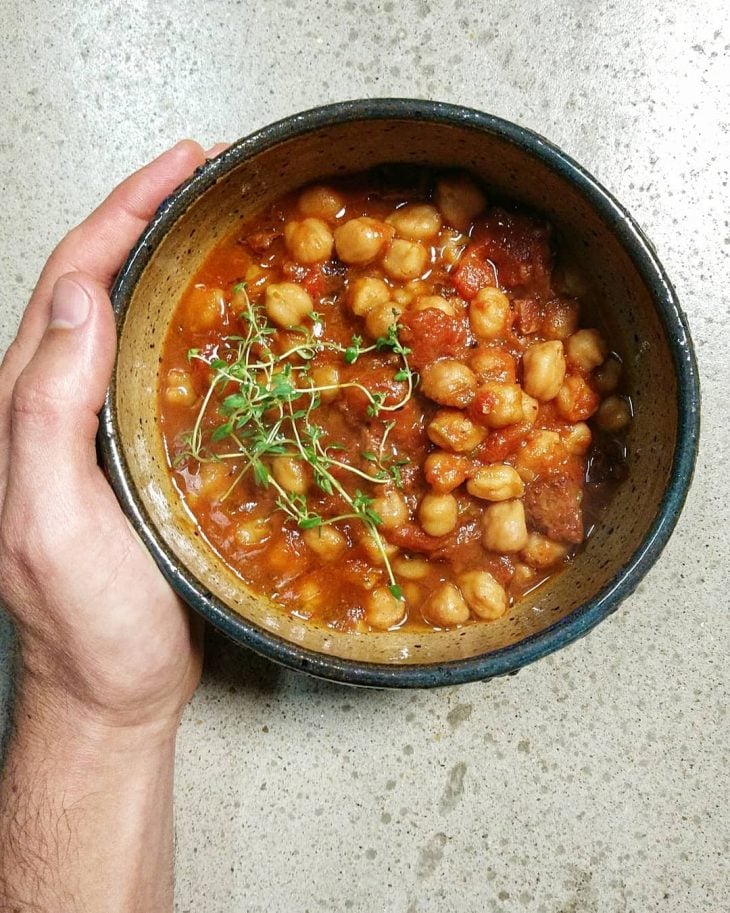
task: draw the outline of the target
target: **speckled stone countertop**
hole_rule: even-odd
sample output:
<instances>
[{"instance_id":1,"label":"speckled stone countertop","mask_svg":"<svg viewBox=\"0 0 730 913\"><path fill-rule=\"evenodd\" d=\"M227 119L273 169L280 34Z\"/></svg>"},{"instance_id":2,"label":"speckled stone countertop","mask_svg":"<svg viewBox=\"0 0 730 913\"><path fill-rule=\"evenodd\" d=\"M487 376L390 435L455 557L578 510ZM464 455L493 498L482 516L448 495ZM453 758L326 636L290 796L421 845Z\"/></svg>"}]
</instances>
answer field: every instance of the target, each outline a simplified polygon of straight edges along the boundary
<instances>
[{"instance_id":1,"label":"speckled stone countertop","mask_svg":"<svg viewBox=\"0 0 730 913\"><path fill-rule=\"evenodd\" d=\"M434 692L390 693L345 689L289 673L212 638L203 683L188 710L179 739L177 794L177 910L181 913L371 913L512 913L721 913L730 908L728 723L730 603L730 428L727 171L730 121L730 23L725 0L604 0L355 2L272 0L266 3L91 0L81 5L7 0L0 5L0 185L0 350L9 342L36 276L55 242L123 176L180 137L229 141L288 113L349 96L404 95L460 102L512 119L551 138L595 174L636 216L656 245L691 321L703 382L703 442L694 486L672 542L634 596L589 637L508 679ZM0 627L0 686L7 695L12 638L9 624Z\"/></svg>"}]
</instances>

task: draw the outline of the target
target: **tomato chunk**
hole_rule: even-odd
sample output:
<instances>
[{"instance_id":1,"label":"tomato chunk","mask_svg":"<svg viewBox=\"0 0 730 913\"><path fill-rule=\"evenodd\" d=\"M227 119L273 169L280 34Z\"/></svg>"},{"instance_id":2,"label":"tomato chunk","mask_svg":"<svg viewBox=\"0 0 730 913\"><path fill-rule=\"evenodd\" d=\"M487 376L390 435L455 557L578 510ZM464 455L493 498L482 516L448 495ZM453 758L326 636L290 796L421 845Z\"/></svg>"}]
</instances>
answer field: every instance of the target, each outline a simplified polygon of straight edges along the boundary
<instances>
[{"instance_id":1,"label":"tomato chunk","mask_svg":"<svg viewBox=\"0 0 730 913\"><path fill-rule=\"evenodd\" d=\"M245 242L254 253L262 254L268 251L276 240L281 236L282 232L278 229L264 229L253 233L247 236Z\"/></svg>"},{"instance_id":2,"label":"tomato chunk","mask_svg":"<svg viewBox=\"0 0 730 913\"><path fill-rule=\"evenodd\" d=\"M479 290L487 286L497 286L497 276L495 266L489 259L489 245L485 243L473 243L465 251L454 274L453 280L454 286L458 294L468 301L475 297Z\"/></svg>"},{"instance_id":3,"label":"tomato chunk","mask_svg":"<svg viewBox=\"0 0 730 913\"><path fill-rule=\"evenodd\" d=\"M405 398L407 388L406 382L394 379L399 366L386 364L378 366L356 363L347 374L343 373L349 383L359 385L345 387L342 392L341 409L346 418L358 427L364 419L371 417L371 412L377 411L373 405L372 398L382 399L382 406L394 406ZM364 391L369 390L370 396Z\"/></svg>"},{"instance_id":4,"label":"tomato chunk","mask_svg":"<svg viewBox=\"0 0 730 913\"><path fill-rule=\"evenodd\" d=\"M309 267L307 275L301 283L312 299L316 301L325 293L327 283L319 266Z\"/></svg>"},{"instance_id":5,"label":"tomato chunk","mask_svg":"<svg viewBox=\"0 0 730 913\"><path fill-rule=\"evenodd\" d=\"M479 249L481 258L490 261L496 268L497 279L500 286L511 289L527 286L549 289L550 268L551 262L549 229L547 224L529 215L514 213L495 207L483 222L475 228L473 248Z\"/></svg>"},{"instance_id":6,"label":"tomato chunk","mask_svg":"<svg viewBox=\"0 0 730 913\"><path fill-rule=\"evenodd\" d=\"M399 338L412 350L408 360L416 370L421 370L427 365L440 358L449 357L457 357L464 354L467 338L466 327L463 321L450 316L435 308L428 308L422 311L408 312L401 317L402 328Z\"/></svg>"},{"instance_id":7,"label":"tomato chunk","mask_svg":"<svg viewBox=\"0 0 730 913\"><path fill-rule=\"evenodd\" d=\"M521 445L525 441L532 430L532 426L527 423L522 422L499 430L491 431L487 438L477 447L473 455L474 460L478 464L476 468L482 465L498 462L502 462L515 456Z\"/></svg>"}]
</instances>

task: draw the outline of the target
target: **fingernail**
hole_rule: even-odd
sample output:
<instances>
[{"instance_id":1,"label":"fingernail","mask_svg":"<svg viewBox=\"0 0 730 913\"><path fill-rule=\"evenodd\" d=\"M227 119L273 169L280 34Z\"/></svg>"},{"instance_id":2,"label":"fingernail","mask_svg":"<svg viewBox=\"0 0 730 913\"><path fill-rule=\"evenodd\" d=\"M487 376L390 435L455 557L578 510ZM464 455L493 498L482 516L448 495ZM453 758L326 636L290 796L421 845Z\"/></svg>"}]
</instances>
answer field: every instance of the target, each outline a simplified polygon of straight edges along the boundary
<instances>
[{"instance_id":1,"label":"fingernail","mask_svg":"<svg viewBox=\"0 0 730 913\"><path fill-rule=\"evenodd\" d=\"M91 302L86 290L74 280L61 277L56 283L53 294L49 327L53 329L74 329L79 327L85 322L89 315Z\"/></svg>"}]
</instances>

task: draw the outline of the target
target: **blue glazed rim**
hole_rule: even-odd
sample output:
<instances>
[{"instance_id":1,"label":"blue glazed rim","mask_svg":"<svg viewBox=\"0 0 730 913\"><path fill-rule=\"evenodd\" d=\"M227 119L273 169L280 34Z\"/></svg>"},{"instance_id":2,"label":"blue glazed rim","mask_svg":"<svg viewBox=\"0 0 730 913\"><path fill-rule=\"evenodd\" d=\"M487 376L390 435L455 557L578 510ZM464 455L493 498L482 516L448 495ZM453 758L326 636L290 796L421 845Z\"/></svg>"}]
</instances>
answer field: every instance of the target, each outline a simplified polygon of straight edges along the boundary
<instances>
[{"instance_id":1,"label":"blue glazed rim","mask_svg":"<svg viewBox=\"0 0 730 913\"><path fill-rule=\"evenodd\" d=\"M115 415L115 383L113 378L100 417L99 444L104 464L119 502L169 583L190 606L231 639L284 666L335 682L372 687L415 688L453 685L510 674L580 638L617 609L620 602L631 594L658 558L675 527L691 483L698 447L700 420L700 395L698 371L687 321L675 293L650 241L626 210L584 168L539 134L500 118L473 109L440 102L395 98L355 100L319 107L282 119L236 142L220 156L205 163L162 204L133 248L112 289L112 305L120 326L135 286L156 248L179 217L204 192L241 161L279 143L327 126L354 121L383 120L418 120L466 128L496 136L535 157L576 186L626 250L650 293L668 340L677 378L678 424L675 451L666 491L649 531L632 556L605 587L582 606L548 628L517 643L480 656L436 664L393 665L356 661L310 651L283 639L236 614L185 569L157 533L136 491L122 452Z\"/></svg>"}]
</instances>

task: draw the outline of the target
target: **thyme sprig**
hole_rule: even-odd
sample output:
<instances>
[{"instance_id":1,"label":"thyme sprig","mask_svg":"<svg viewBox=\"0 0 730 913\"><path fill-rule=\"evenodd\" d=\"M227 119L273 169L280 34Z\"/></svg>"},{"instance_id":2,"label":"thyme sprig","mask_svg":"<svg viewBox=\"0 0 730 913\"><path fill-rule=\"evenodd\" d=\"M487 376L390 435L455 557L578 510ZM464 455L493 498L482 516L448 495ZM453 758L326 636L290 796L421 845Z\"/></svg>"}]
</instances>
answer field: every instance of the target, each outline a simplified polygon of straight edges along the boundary
<instances>
[{"instance_id":1,"label":"thyme sprig","mask_svg":"<svg viewBox=\"0 0 730 913\"><path fill-rule=\"evenodd\" d=\"M372 507L374 499L357 487L353 495L332 470L339 470L372 485L402 484L400 467L409 461L403 458L388 459L386 451L387 438L397 422L387 421L377 450L362 452L362 459L373 468L366 471L341 459L343 446L326 440L326 431L315 421L322 394L334 390L357 389L368 399L367 414L372 417L401 410L412 397L416 378L407 361L410 350L401 343L395 318L386 335L365 347L361 336L353 336L348 347L322 339L322 315L311 313L312 326L293 328L300 338L280 354L275 352L275 328L270 325L262 308L251 303L243 284L234 287L233 305L241 307L239 316L246 328L244 333L225 337L213 356L191 348L187 358L205 363L211 371L211 378L191 431L184 438L185 447L175 462L191 459L201 463L243 459L243 463L221 500L225 501L244 477L251 474L258 486L276 491L276 506L303 531L352 519L363 523L380 553L393 595L402 599L379 527L383 520ZM407 385L401 398L389 404L384 393L374 392L358 381L317 385L310 374L310 362L320 351L338 351L346 364L354 364L362 355L375 351L389 351L400 357L400 365L393 378ZM316 487L326 494L340 497L344 512L326 519L313 509L305 495L288 491L277 481L271 469L272 458L287 456L308 464ZM209 416L214 407L223 421L209 431Z\"/></svg>"}]
</instances>

